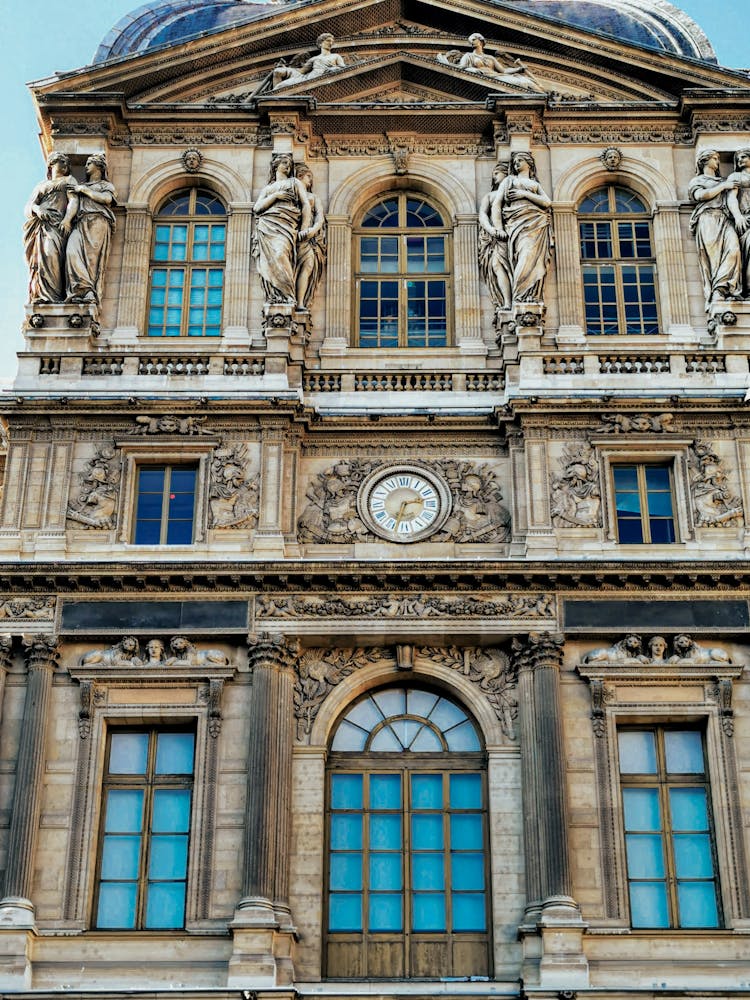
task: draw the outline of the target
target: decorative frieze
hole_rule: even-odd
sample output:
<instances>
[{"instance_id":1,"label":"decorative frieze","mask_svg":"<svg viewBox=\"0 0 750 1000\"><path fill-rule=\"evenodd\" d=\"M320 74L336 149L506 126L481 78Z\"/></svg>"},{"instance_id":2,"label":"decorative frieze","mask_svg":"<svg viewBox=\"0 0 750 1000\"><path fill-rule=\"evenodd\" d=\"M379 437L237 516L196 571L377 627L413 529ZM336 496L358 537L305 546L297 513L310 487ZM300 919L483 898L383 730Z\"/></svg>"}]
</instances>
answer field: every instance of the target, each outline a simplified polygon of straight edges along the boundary
<instances>
[{"instance_id":1,"label":"decorative frieze","mask_svg":"<svg viewBox=\"0 0 750 1000\"><path fill-rule=\"evenodd\" d=\"M427 594L417 593L406 596L369 594L325 596L285 595L280 597L260 596L256 599L255 618L268 620L321 619L355 619L420 620L428 618L506 619L536 621L554 620L556 613L556 601L552 595L540 593L528 594L507 593L490 596L465 594Z\"/></svg>"},{"instance_id":2,"label":"decorative frieze","mask_svg":"<svg viewBox=\"0 0 750 1000\"><path fill-rule=\"evenodd\" d=\"M23 596L15 597L8 595L0 595L0 620L9 622L14 621L28 622L33 621L53 621L56 607L56 598L52 596L47 597Z\"/></svg>"},{"instance_id":3,"label":"decorative frieze","mask_svg":"<svg viewBox=\"0 0 750 1000\"><path fill-rule=\"evenodd\" d=\"M669 656L668 642L663 636L657 635L650 638L646 646L647 654L643 649L643 640L639 634L631 633L607 647L601 647L590 650L582 658L583 664L645 664L658 665L678 663L687 664L730 664L732 660L726 650L720 647L704 647L697 643L690 635L683 633L674 636L672 641L673 655Z\"/></svg>"},{"instance_id":4,"label":"decorative frieze","mask_svg":"<svg viewBox=\"0 0 750 1000\"><path fill-rule=\"evenodd\" d=\"M595 429L596 433L639 433L654 432L658 433L674 431L674 417L672 413L652 414L642 414L604 413L601 417L601 424Z\"/></svg>"},{"instance_id":5,"label":"decorative frieze","mask_svg":"<svg viewBox=\"0 0 750 1000\"><path fill-rule=\"evenodd\" d=\"M177 434L189 436L210 435L211 431L204 427L207 418L203 416L192 416L174 415L152 416L143 414L135 417L135 425L129 433L141 435L166 434Z\"/></svg>"},{"instance_id":6,"label":"decorative frieze","mask_svg":"<svg viewBox=\"0 0 750 1000\"><path fill-rule=\"evenodd\" d=\"M162 640L158 638L149 640L144 647L145 659L141 657L140 641L134 636L125 636L110 647L97 648L83 654L80 660L80 665L90 667L166 667L179 666L196 667L228 665L229 661L225 653L216 649L198 649L194 643L184 636L175 636L169 641L168 653Z\"/></svg>"}]
</instances>

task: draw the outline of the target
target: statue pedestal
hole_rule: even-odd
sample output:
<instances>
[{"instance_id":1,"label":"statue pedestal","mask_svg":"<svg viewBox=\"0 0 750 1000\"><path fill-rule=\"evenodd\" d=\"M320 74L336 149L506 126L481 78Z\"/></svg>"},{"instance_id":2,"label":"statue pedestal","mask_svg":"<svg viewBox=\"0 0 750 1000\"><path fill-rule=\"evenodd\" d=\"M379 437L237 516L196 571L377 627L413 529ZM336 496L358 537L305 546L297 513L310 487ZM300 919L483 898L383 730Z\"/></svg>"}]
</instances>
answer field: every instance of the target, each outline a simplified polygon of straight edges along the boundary
<instances>
[{"instance_id":1,"label":"statue pedestal","mask_svg":"<svg viewBox=\"0 0 750 1000\"><path fill-rule=\"evenodd\" d=\"M36 303L26 305L23 329L27 350L36 353L43 353L56 350L90 350L99 332L97 306L80 303Z\"/></svg>"}]
</instances>

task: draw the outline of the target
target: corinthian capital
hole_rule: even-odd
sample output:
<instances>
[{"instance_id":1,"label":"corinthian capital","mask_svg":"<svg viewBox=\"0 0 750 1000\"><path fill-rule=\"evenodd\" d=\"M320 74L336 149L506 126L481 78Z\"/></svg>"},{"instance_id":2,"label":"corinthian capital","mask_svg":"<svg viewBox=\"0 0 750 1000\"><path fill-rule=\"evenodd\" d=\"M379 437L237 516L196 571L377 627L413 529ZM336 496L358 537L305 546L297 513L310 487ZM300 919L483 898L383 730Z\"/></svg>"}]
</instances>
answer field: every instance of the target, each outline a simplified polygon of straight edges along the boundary
<instances>
[{"instance_id":1,"label":"corinthian capital","mask_svg":"<svg viewBox=\"0 0 750 1000\"><path fill-rule=\"evenodd\" d=\"M58 648L59 636L52 634L29 634L23 636L22 643L25 653L26 662L28 670L38 666L54 666L60 655Z\"/></svg>"},{"instance_id":2,"label":"corinthian capital","mask_svg":"<svg viewBox=\"0 0 750 1000\"><path fill-rule=\"evenodd\" d=\"M13 637L9 634L0 634L0 669L7 671L10 668L12 655L12 645Z\"/></svg>"},{"instance_id":3,"label":"corinthian capital","mask_svg":"<svg viewBox=\"0 0 750 1000\"><path fill-rule=\"evenodd\" d=\"M541 632L532 632L522 639L514 639L512 647L516 662L517 669L531 671L544 667L560 667L562 663L564 641L564 637L561 633Z\"/></svg>"},{"instance_id":4,"label":"corinthian capital","mask_svg":"<svg viewBox=\"0 0 750 1000\"><path fill-rule=\"evenodd\" d=\"M280 633L259 632L248 635L247 639L249 654L249 661L251 670L262 669L292 669L299 655L299 642L295 639L291 639Z\"/></svg>"}]
</instances>

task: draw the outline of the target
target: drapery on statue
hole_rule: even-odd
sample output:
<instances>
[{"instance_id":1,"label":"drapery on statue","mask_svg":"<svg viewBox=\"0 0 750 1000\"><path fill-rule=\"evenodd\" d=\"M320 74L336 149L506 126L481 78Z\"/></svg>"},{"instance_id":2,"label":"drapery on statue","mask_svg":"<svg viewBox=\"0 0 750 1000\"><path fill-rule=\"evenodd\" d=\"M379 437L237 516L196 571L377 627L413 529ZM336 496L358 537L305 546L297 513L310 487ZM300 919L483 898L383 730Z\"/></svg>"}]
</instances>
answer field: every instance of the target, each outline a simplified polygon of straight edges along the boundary
<instances>
[{"instance_id":1,"label":"drapery on statue","mask_svg":"<svg viewBox=\"0 0 750 1000\"><path fill-rule=\"evenodd\" d=\"M282 153L272 156L268 183L261 192L253 208L256 222L252 251L256 261L267 303L296 304L298 240L304 219L313 217L306 186L294 174L294 164L291 154Z\"/></svg>"},{"instance_id":2,"label":"drapery on statue","mask_svg":"<svg viewBox=\"0 0 750 1000\"><path fill-rule=\"evenodd\" d=\"M741 221L737 197L737 182L732 177L722 180L719 171L719 152L709 149L701 152L696 159L696 175L688 185L688 197L695 203L690 222L691 231L695 238L703 283L706 308L713 302L739 299L742 295L742 255L739 234L747 227Z\"/></svg>"},{"instance_id":3,"label":"drapery on statue","mask_svg":"<svg viewBox=\"0 0 750 1000\"><path fill-rule=\"evenodd\" d=\"M78 209L75 220L75 225L66 246L66 267L67 301L96 304L101 304L103 280L110 248L111 237L115 227L115 219L112 209L116 202L115 187L107 180L107 166L104 154L94 154L87 159L85 168L88 183L75 186L74 190L78 197Z\"/></svg>"},{"instance_id":4,"label":"drapery on statue","mask_svg":"<svg viewBox=\"0 0 750 1000\"><path fill-rule=\"evenodd\" d=\"M335 36L329 33L323 33L315 40L320 50L317 54L308 59L300 68L280 62L274 69L272 79L273 88L319 77L329 72L347 67L343 57L331 51Z\"/></svg>"},{"instance_id":5,"label":"drapery on statue","mask_svg":"<svg viewBox=\"0 0 750 1000\"><path fill-rule=\"evenodd\" d=\"M525 152L516 152L511 157L509 174L503 178L504 168L498 163L493 171L492 190L483 198L479 211L479 266L497 309L510 309L513 304L525 302L542 302L543 286L551 255L552 239L550 207L551 201L538 182L533 156Z\"/></svg>"},{"instance_id":6,"label":"drapery on statue","mask_svg":"<svg viewBox=\"0 0 750 1000\"><path fill-rule=\"evenodd\" d=\"M742 288L741 293L745 298L750 297L750 147L735 151L734 158L735 171L726 179L733 184L734 189L727 194L727 204L734 219L739 236L742 260Z\"/></svg>"},{"instance_id":7,"label":"drapery on statue","mask_svg":"<svg viewBox=\"0 0 750 1000\"><path fill-rule=\"evenodd\" d=\"M298 235L296 269L296 298L298 310L307 310L314 296L322 276L326 258L326 244L325 219L319 199L312 193L313 177L310 167L305 163L297 163L295 171L296 176L304 186L307 193L308 203L303 212Z\"/></svg>"},{"instance_id":8,"label":"drapery on statue","mask_svg":"<svg viewBox=\"0 0 750 1000\"><path fill-rule=\"evenodd\" d=\"M66 153L54 152L47 158L47 179L36 186L26 207L26 220L23 233L25 254L30 273L29 298L30 303L47 303L62 302L65 297L65 248L78 207L77 182L70 174L70 164Z\"/></svg>"},{"instance_id":9,"label":"drapery on statue","mask_svg":"<svg viewBox=\"0 0 750 1000\"><path fill-rule=\"evenodd\" d=\"M473 51L462 53L456 49L443 54L438 54L438 61L455 66L466 71L503 80L503 81L515 86L542 92L542 89L518 58L511 63L505 64L495 56L485 52L485 37L476 32L467 37Z\"/></svg>"}]
</instances>

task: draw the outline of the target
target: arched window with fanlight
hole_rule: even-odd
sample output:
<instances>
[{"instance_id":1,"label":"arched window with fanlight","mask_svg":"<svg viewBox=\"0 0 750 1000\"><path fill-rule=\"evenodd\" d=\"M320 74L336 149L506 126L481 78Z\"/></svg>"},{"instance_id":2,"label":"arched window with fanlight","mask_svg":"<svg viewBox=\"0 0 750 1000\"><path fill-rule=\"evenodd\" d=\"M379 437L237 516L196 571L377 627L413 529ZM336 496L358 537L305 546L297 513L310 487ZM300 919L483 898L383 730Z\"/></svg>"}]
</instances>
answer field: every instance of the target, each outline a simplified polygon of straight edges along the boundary
<instances>
[{"instance_id":1,"label":"arched window with fanlight","mask_svg":"<svg viewBox=\"0 0 750 1000\"><path fill-rule=\"evenodd\" d=\"M583 200L578 209L580 248L586 327L586 333L594 335L653 335L659 332L655 269L650 213L640 197L628 189L610 184L593 192Z\"/></svg>"},{"instance_id":2,"label":"arched window with fanlight","mask_svg":"<svg viewBox=\"0 0 750 1000\"><path fill-rule=\"evenodd\" d=\"M485 754L477 725L456 701L428 687L408 685L381 689L366 694L348 709L335 728L329 754L327 826L326 974L328 978L434 978L490 975L488 870L487 857L487 799Z\"/></svg>"},{"instance_id":3,"label":"arched window with fanlight","mask_svg":"<svg viewBox=\"0 0 750 1000\"><path fill-rule=\"evenodd\" d=\"M160 207L155 220L149 286L148 337L213 337L220 336L226 237L226 207L213 192L197 188L172 193Z\"/></svg>"},{"instance_id":4,"label":"arched window with fanlight","mask_svg":"<svg viewBox=\"0 0 750 1000\"><path fill-rule=\"evenodd\" d=\"M364 214L355 232L356 274L356 345L362 348L433 348L447 346L449 339L450 228L439 209L417 194L401 192L389 195L370 207Z\"/></svg>"}]
</instances>

